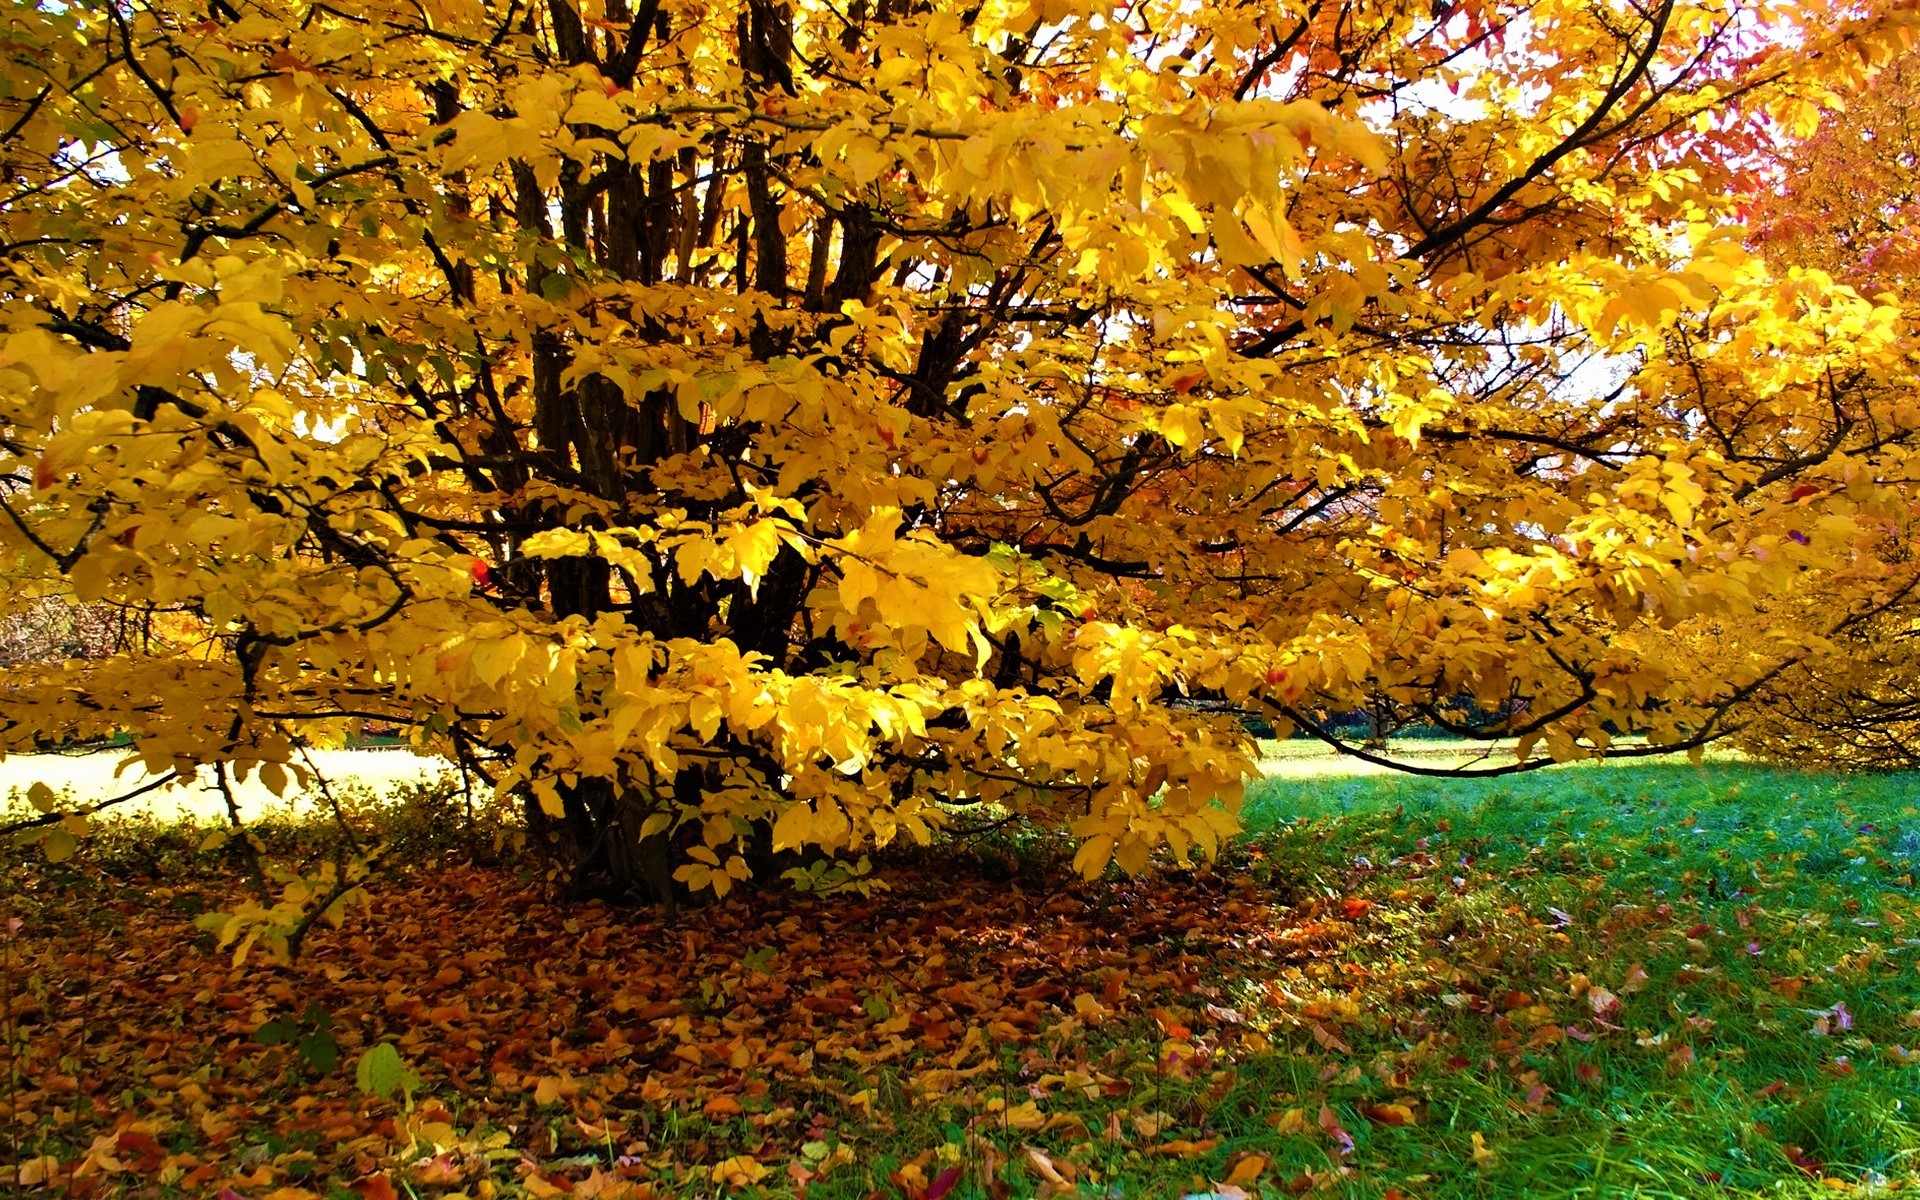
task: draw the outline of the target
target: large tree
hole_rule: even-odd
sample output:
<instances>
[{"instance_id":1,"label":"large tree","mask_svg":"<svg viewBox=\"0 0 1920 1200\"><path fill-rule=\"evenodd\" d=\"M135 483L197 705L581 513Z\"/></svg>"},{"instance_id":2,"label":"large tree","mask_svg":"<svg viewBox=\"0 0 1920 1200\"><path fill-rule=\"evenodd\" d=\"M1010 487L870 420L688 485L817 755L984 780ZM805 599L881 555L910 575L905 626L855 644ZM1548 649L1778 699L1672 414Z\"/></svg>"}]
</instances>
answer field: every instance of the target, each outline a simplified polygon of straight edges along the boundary
<instances>
[{"instance_id":1,"label":"large tree","mask_svg":"<svg viewBox=\"0 0 1920 1200\"><path fill-rule=\"evenodd\" d=\"M766 0L118 0L9 10L0 101L1 543L19 571L99 603L193 618L165 647L0 673L0 749L130 729L149 767L285 775L300 743L385 721L486 775L585 885L633 893L730 886L776 849L836 856L1003 812L1070 826L1084 872L1209 851L1227 833L1252 746L1222 702L1335 741L1328 715L1361 709L1521 743L1494 771L1597 753L1631 732L1662 748L1701 746L1796 653L1760 646L1704 671L1678 665L1655 632L1686 618L1740 622L1856 531L1846 510L1805 520L1795 481L1852 455L1900 453L1918 422L1901 314L1827 280L1774 273L1725 224L1745 162L1890 55L1905 20L1852 5L1706 0L1005 2Z\"/></svg>"}]
</instances>

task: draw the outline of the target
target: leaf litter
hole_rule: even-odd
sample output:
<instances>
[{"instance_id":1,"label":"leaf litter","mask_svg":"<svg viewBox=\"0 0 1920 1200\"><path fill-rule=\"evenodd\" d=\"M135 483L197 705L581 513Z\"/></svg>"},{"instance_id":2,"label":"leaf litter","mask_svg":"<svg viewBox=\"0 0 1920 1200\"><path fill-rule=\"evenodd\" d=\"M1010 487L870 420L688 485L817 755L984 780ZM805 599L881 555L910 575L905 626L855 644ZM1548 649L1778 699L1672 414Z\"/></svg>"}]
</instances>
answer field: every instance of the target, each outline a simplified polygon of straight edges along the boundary
<instances>
[{"instance_id":1,"label":"leaf litter","mask_svg":"<svg viewBox=\"0 0 1920 1200\"><path fill-rule=\"evenodd\" d=\"M1658 889L1574 857L1573 842L1503 848L1432 818L1298 820L1248 844L1216 872L1049 887L891 869L888 893L838 900L750 893L670 919L593 904L567 904L501 868L439 867L386 882L371 915L317 938L298 964L233 963L193 923L222 885L165 878L114 888L63 866L35 868L7 923L6 1179L30 1195L271 1199L784 1196L969 1200L988 1196L1524 1195L1544 1147L1578 1145L1568 1182L1665 1172L1695 1191L1801 1185L1822 1192L1893 1187L1914 1126L1859 1110L1860 1135L1821 1116L1908 1086L1920 1021L1913 983L1920 913L1892 863L1883 890L1855 888L1817 909L1781 904L1794 859L1754 866L1751 887ZM1660 1112L1690 1129L1726 1124L1722 1158L1608 1155L1607 1146L1661 1136ZM1717 1113L1703 1097L1732 1094L1741 1104ZM1621 859L1659 842L1619 839Z\"/></svg>"}]
</instances>

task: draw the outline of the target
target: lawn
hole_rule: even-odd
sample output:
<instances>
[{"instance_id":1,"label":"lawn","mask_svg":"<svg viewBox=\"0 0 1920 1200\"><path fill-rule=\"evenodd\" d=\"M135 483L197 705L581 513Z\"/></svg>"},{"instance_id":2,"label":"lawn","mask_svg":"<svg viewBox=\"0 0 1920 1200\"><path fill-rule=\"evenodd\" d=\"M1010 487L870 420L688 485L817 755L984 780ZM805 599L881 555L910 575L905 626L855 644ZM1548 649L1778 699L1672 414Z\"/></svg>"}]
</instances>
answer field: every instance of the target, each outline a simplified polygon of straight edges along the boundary
<instances>
[{"instance_id":1,"label":"lawn","mask_svg":"<svg viewBox=\"0 0 1920 1200\"><path fill-rule=\"evenodd\" d=\"M192 829L124 826L57 867L8 851L0 998L9 1010L0 1153L27 1195L321 1197L812 1197L816 1200L1327 1195L1365 1197L1808 1196L1920 1186L1920 979L1919 822L1912 777L1840 777L1716 763L1573 768L1487 783L1289 770L1252 791L1248 836L1217 869L1074 884L1050 841L1015 837L886 869L891 891L825 900L753 893L672 921L552 901L525 867L496 863L444 829L397 822L414 870L381 883L373 914L319 933L298 965L229 964L192 919L228 893ZM383 1043L418 1077L403 1088L354 1064ZM323 852L317 833L285 824L267 832L286 854Z\"/></svg>"}]
</instances>

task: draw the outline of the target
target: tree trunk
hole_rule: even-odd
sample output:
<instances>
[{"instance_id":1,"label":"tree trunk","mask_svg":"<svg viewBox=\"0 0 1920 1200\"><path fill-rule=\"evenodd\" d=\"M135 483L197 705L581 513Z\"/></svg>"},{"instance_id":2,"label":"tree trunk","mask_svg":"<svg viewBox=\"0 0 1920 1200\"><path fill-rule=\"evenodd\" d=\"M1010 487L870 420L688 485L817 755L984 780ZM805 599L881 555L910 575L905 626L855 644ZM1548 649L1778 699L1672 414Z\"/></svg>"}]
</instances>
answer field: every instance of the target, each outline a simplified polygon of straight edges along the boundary
<instances>
[{"instance_id":1,"label":"tree trunk","mask_svg":"<svg viewBox=\"0 0 1920 1200\"><path fill-rule=\"evenodd\" d=\"M584 778L575 785L558 787L564 815L554 818L530 795L526 803L527 818L540 847L565 873L565 888L570 895L619 903L650 903L673 909L684 896L673 879L674 840L668 832L643 836L641 830L652 807L617 794L609 780Z\"/></svg>"}]
</instances>

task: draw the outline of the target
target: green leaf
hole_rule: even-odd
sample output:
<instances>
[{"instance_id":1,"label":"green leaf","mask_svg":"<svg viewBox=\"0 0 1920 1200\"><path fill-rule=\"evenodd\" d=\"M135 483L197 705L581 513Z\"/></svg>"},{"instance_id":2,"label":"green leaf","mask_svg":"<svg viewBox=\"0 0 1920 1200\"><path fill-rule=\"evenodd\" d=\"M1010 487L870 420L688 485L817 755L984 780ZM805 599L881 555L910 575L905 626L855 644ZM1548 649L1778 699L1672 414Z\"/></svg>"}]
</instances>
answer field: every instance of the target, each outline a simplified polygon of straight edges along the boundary
<instances>
[{"instance_id":1,"label":"green leaf","mask_svg":"<svg viewBox=\"0 0 1920 1200\"><path fill-rule=\"evenodd\" d=\"M253 1032L252 1039L257 1043L270 1046L283 1044L293 1041L298 1033L297 1027L291 1018L283 1015L265 1023Z\"/></svg>"},{"instance_id":2,"label":"green leaf","mask_svg":"<svg viewBox=\"0 0 1920 1200\"><path fill-rule=\"evenodd\" d=\"M320 1075L330 1074L338 1064L339 1048L331 1035L325 1032L313 1032L300 1037L296 1044L296 1048L304 1060Z\"/></svg>"},{"instance_id":3,"label":"green leaf","mask_svg":"<svg viewBox=\"0 0 1920 1200\"><path fill-rule=\"evenodd\" d=\"M776 949L769 946L759 948L745 954L742 959L742 965L746 970L761 974L772 974L771 965L776 956Z\"/></svg>"},{"instance_id":4,"label":"green leaf","mask_svg":"<svg viewBox=\"0 0 1920 1200\"><path fill-rule=\"evenodd\" d=\"M78 841L64 828L57 825L48 829L42 840L42 848L48 863L60 863L71 857L78 850Z\"/></svg>"},{"instance_id":5,"label":"green leaf","mask_svg":"<svg viewBox=\"0 0 1920 1200\"><path fill-rule=\"evenodd\" d=\"M383 1042L365 1051L358 1061L356 1069L356 1084L363 1093L384 1098L390 1097L396 1092L403 1092L410 1106L412 1091L420 1085L419 1077L407 1066L394 1045L388 1042Z\"/></svg>"}]
</instances>

